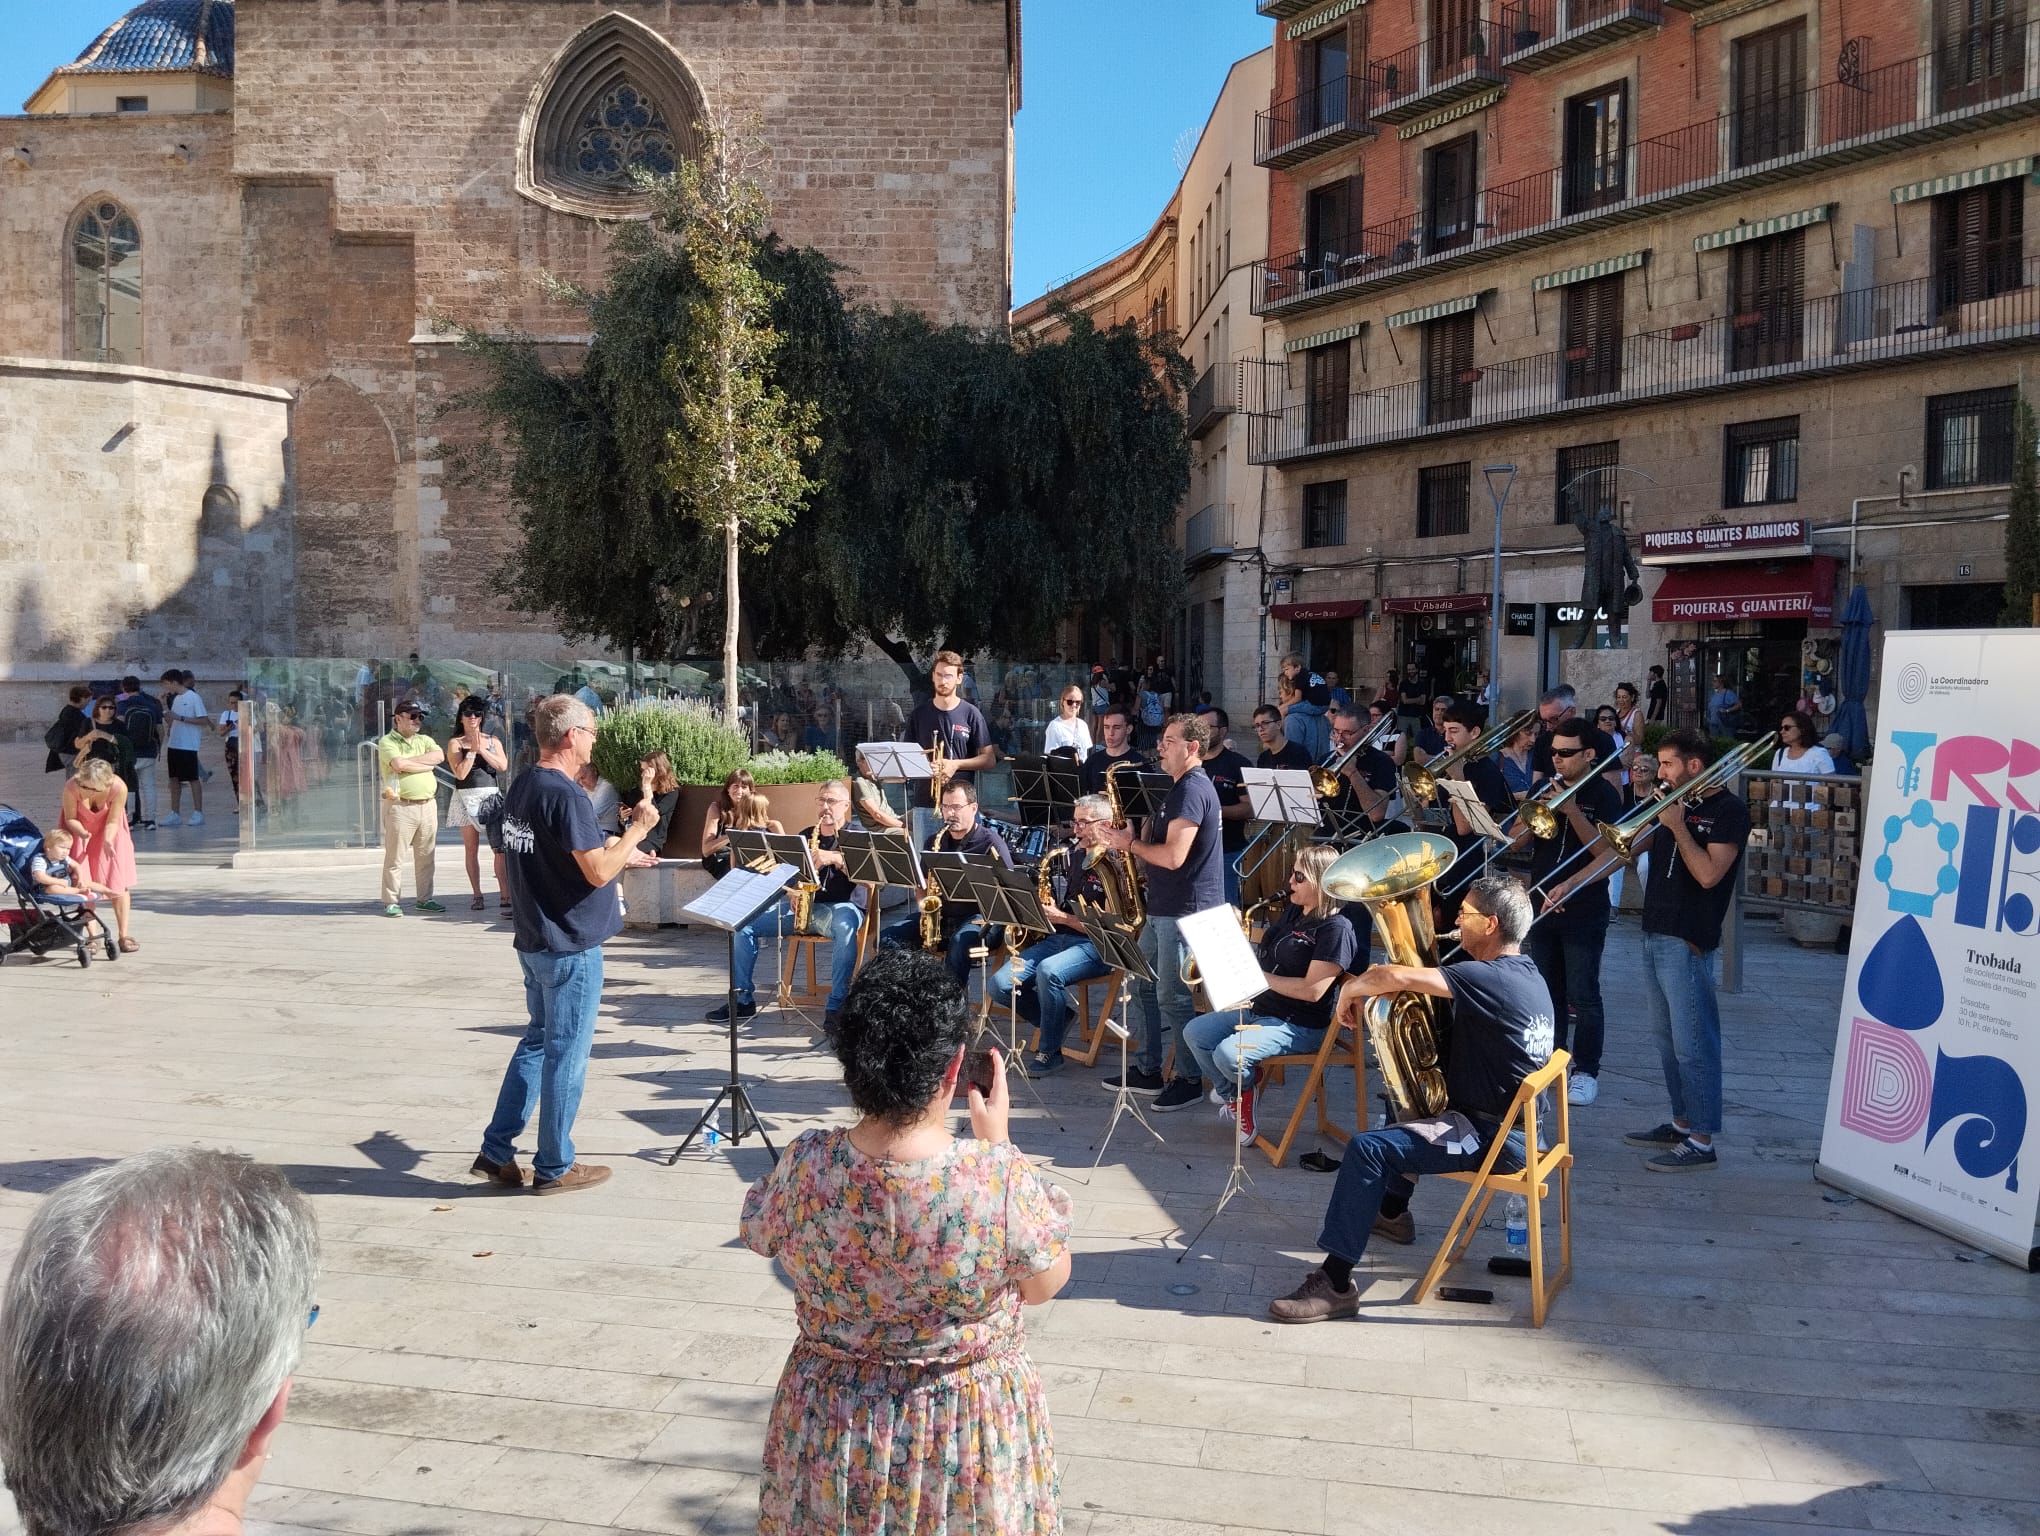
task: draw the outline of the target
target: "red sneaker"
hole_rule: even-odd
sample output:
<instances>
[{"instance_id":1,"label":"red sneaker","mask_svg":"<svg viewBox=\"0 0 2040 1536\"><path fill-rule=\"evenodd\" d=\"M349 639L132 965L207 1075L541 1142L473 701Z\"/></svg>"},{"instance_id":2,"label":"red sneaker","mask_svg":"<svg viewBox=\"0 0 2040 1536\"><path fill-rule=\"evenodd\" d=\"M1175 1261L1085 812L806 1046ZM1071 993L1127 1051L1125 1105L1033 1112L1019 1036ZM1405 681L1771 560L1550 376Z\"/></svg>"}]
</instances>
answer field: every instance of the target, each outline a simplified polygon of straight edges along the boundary
<instances>
[{"instance_id":1,"label":"red sneaker","mask_svg":"<svg viewBox=\"0 0 2040 1536\"><path fill-rule=\"evenodd\" d=\"M1237 1100L1227 1102L1221 1106L1220 1114L1223 1118L1236 1124L1238 1137L1243 1146L1251 1145L1256 1137L1255 1102L1255 1084L1250 1080L1244 1087Z\"/></svg>"}]
</instances>

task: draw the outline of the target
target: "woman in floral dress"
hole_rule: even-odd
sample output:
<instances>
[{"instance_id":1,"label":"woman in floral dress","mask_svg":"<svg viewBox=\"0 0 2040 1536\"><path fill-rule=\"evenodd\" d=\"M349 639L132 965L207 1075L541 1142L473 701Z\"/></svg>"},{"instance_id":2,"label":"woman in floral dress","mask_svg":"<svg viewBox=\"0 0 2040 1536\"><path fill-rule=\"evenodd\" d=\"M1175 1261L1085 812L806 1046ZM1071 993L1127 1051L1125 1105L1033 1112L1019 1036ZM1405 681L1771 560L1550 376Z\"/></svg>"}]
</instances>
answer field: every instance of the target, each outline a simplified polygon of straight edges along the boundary
<instances>
[{"instance_id":1,"label":"woman in floral dress","mask_svg":"<svg viewBox=\"0 0 2040 1536\"><path fill-rule=\"evenodd\" d=\"M1020 1308L1052 1299L1070 1276L1068 1193L1046 1183L1007 1139L1008 1092L995 1052L992 1095L967 1088L974 1138L956 1139L947 1127L972 1028L965 1000L940 958L917 950L883 950L863 969L847 997L836 1044L858 1125L803 1134L745 1199L741 1235L750 1249L779 1259L794 1287L800 1334L781 1377L767 1432L761 1494L760 1536L814 1536L883 1531L889 1536L1051 1536L1061 1531L1051 1431L1041 1382L1026 1353Z\"/></svg>"}]
</instances>

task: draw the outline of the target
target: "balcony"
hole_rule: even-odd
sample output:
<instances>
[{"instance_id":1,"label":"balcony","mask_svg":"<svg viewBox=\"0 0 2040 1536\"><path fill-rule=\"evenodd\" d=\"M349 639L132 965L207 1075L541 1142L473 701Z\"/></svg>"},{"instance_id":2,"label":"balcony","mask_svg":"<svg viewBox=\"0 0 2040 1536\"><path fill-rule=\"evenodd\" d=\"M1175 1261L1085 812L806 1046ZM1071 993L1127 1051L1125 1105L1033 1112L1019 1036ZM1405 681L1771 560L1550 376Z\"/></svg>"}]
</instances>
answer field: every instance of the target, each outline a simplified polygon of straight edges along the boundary
<instances>
[{"instance_id":1,"label":"balcony","mask_svg":"<svg viewBox=\"0 0 2040 1536\"><path fill-rule=\"evenodd\" d=\"M1367 82L1364 76L1347 76L1316 85L1256 116L1255 164L1284 170L1375 135L1375 130L1366 110Z\"/></svg>"},{"instance_id":2,"label":"balcony","mask_svg":"<svg viewBox=\"0 0 2040 1536\"><path fill-rule=\"evenodd\" d=\"M1205 506L1186 520L1184 534L1184 561L1186 571L1198 570L1233 554L1232 536L1232 503L1214 503Z\"/></svg>"},{"instance_id":3,"label":"balcony","mask_svg":"<svg viewBox=\"0 0 2040 1536\"><path fill-rule=\"evenodd\" d=\"M2040 55L2035 20L1995 35L1991 47L1952 47L1942 55L1925 54L1773 99L1760 112L1731 111L1631 144L1616 159L1562 165L1481 190L1467 239L1456 227L1451 243L1426 238L1426 211L1416 205L1366 228L1333 260L1320 253L1291 252L1257 264L1253 308L1260 315L1294 315L1486 259L1493 254L1549 244L1589 230L1656 216L1664 211L2040 113L2040 88L2028 83L2025 60Z\"/></svg>"},{"instance_id":4,"label":"balcony","mask_svg":"<svg viewBox=\"0 0 2040 1536\"><path fill-rule=\"evenodd\" d=\"M1194 439L1201 438L1209 429L1238 408L1238 367L1230 362L1208 367L1191 388L1186 407L1189 436Z\"/></svg>"},{"instance_id":5,"label":"balcony","mask_svg":"<svg viewBox=\"0 0 2040 1536\"><path fill-rule=\"evenodd\" d=\"M1504 82L1499 60L1500 31L1490 23L1475 20L1440 31L1424 42L1370 63L1368 75L1373 117L1380 122L1400 123L1443 107Z\"/></svg>"},{"instance_id":6,"label":"balcony","mask_svg":"<svg viewBox=\"0 0 2040 1536\"><path fill-rule=\"evenodd\" d=\"M1502 7L1500 28L1501 60L1508 68L1526 73L1549 68L1578 54L1662 25L1664 17L1661 0L1516 0Z\"/></svg>"},{"instance_id":7,"label":"balcony","mask_svg":"<svg viewBox=\"0 0 2040 1536\"><path fill-rule=\"evenodd\" d=\"M1419 379L1347 394L1344 400L1306 400L1288 385L1287 362L1262 362L1271 407L1250 422L1249 462L1277 464L1516 422L1928 359L1942 355L2028 345L2040 336L2040 258L2013 273L2023 284L1962 303L1938 278L1914 279L1808 300L1792 312L1724 316L1628 336L1589 366L1561 349L1480 365L1453 379L1452 410L1440 412L1433 382Z\"/></svg>"}]
</instances>

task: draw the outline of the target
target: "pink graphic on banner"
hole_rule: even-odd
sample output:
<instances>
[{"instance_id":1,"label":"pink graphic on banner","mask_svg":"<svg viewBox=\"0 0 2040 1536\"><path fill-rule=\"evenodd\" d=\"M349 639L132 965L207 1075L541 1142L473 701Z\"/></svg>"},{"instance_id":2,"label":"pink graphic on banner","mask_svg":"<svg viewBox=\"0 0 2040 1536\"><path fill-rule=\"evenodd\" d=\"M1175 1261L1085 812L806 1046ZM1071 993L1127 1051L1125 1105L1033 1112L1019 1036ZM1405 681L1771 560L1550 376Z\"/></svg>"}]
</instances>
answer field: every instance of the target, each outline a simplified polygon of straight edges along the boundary
<instances>
[{"instance_id":1,"label":"pink graphic on banner","mask_svg":"<svg viewBox=\"0 0 2040 1536\"><path fill-rule=\"evenodd\" d=\"M1853 1022L1838 1122L1841 1126L1880 1142L1896 1144L1911 1139L1926 1122L1932 1098L1932 1076L1927 1060L1913 1038L1900 1031L1857 1016Z\"/></svg>"}]
</instances>

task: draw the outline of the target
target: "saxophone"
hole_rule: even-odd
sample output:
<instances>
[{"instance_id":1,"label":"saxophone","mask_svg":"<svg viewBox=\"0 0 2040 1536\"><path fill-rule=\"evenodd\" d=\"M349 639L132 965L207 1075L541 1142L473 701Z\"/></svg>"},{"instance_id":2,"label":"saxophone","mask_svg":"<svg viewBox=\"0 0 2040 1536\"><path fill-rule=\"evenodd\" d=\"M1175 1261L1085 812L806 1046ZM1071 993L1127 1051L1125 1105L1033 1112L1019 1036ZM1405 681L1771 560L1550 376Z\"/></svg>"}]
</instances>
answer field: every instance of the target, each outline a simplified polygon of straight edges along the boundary
<instances>
[{"instance_id":1,"label":"saxophone","mask_svg":"<svg viewBox=\"0 0 2040 1536\"><path fill-rule=\"evenodd\" d=\"M918 904L919 939L923 950L941 952L944 948L942 900L931 875ZM939 852L946 832L938 832L931 846Z\"/></svg>"},{"instance_id":2,"label":"saxophone","mask_svg":"<svg viewBox=\"0 0 2040 1536\"><path fill-rule=\"evenodd\" d=\"M804 881L796 885L790 897L793 922L792 931L796 934L806 933L810 926L818 884ZM810 859L820 852L821 830L819 820L810 833L809 842Z\"/></svg>"},{"instance_id":3,"label":"saxophone","mask_svg":"<svg viewBox=\"0 0 2040 1536\"><path fill-rule=\"evenodd\" d=\"M1065 843L1052 848L1045 853L1037 865L1037 899L1044 908L1059 905L1054 898L1052 879L1054 868L1059 863L1067 866L1072 854L1072 845Z\"/></svg>"},{"instance_id":4,"label":"saxophone","mask_svg":"<svg viewBox=\"0 0 2040 1536\"><path fill-rule=\"evenodd\" d=\"M1437 949L1428 888L1449 869L1459 853L1452 841L1436 834L1410 833L1374 839L1342 854L1327 871L1321 888L1336 901L1359 901L1369 908L1390 964L1417 967L1435 966ZM1441 1064L1439 1017L1434 999L1417 991L1367 998L1361 1018L1382 1083L1390 1124L1434 1118L1447 1108L1446 1084Z\"/></svg>"}]
</instances>

